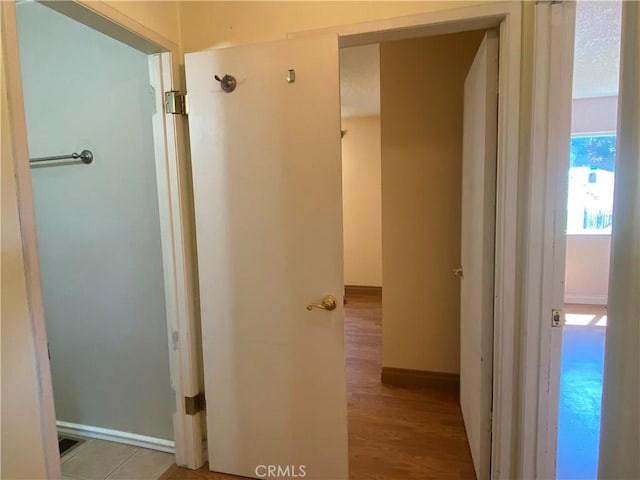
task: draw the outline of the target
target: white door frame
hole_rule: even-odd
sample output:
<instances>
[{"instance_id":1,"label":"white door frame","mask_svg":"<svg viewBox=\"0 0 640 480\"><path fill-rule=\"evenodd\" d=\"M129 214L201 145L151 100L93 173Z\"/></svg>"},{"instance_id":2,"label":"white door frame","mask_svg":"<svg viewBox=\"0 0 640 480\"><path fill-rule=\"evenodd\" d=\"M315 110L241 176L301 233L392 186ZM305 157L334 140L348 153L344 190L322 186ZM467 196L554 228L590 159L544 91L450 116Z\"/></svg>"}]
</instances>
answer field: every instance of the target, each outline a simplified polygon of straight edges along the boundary
<instances>
[{"instance_id":1,"label":"white door frame","mask_svg":"<svg viewBox=\"0 0 640 480\"><path fill-rule=\"evenodd\" d=\"M528 341L523 356L522 373L522 425L518 442L522 445L523 457L517 473L518 478L556 478L560 364L561 356L562 328L551 327L551 309L563 308L564 299L565 227L568 164L571 130L571 117L573 58L575 31L575 2L544 2L536 3L535 23L533 104L529 196L529 211L527 215L527 255L523 277L525 283L524 302L523 334ZM618 125L618 146L620 141L621 125L632 125L637 117L637 95L630 89L629 99L621 97L626 82L621 76ZM612 242L633 242L632 235L622 238L626 232L613 230ZM632 277L612 267L611 276L615 274L622 284L627 285ZM637 58L637 50L633 51L635 38L631 38L629 44L630 56L625 58L621 55L621 61ZM612 446L605 455L616 448L622 441L601 442L601 454L604 445ZM623 5L623 25L625 21L625 10L638 7L633 1ZM614 207L615 212L624 211L628 206L618 201ZM625 307L609 299L610 310ZM616 177L616 200L620 191L618 177ZM638 132L631 126L628 130L632 138ZM605 368L615 369L621 365L610 366L605 358ZM632 285L622 296L635 292ZM603 416L607 409L603 391ZM623 463L614 459L609 463L619 466ZM625 37L620 41L624 52ZM621 62L621 72L626 70ZM633 66L626 71L634 72Z\"/></svg>"},{"instance_id":2,"label":"white door frame","mask_svg":"<svg viewBox=\"0 0 640 480\"><path fill-rule=\"evenodd\" d=\"M197 287L194 269L195 255L192 218L192 201L189 166L186 160L186 125L183 117L164 114L164 90L180 90L179 69L180 50L179 46L141 25L102 1L75 1L71 2L43 2L46 6L149 55L150 79L156 92L156 112L153 121L157 185L161 230L171 383L175 394L176 409L173 418L176 464L199 468L205 461L203 438L203 412L189 417L185 413L184 396L193 396L202 391L198 310L195 302ZM19 57L15 6L14 2L0 2L5 30L3 37L7 66L7 89L9 93L10 126L15 143L18 203L27 270L27 287L34 332L41 401L41 410L46 436L44 443L48 478L58 478L60 474L60 460L56 436L56 422L46 336L46 330L40 278L26 128Z\"/></svg>"},{"instance_id":3,"label":"white door frame","mask_svg":"<svg viewBox=\"0 0 640 480\"><path fill-rule=\"evenodd\" d=\"M559 382L559 371L563 327L552 327L552 309L564 309L565 236L568 165L570 143L575 16L576 6L574 2L538 2L535 7L534 77L533 82L529 200L525 241L526 260L524 265L523 316L522 335L528 341L524 344L521 382L522 388L521 427L519 442L522 447L522 455L517 478L556 478L556 472Z\"/></svg>"},{"instance_id":4,"label":"white door frame","mask_svg":"<svg viewBox=\"0 0 640 480\"><path fill-rule=\"evenodd\" d=\"M338 34L341 48L418 37L439 35L479 29L500 28L499 91L496 196L496 220L494 334L494 367L491 478L517 478L516 469L522 450L515 440L520 426L516 416L522 414L520 408L519 367L522 345L517 318L521 318L518 300L518 216L523 213L519 195L520 89L521 33L521 2L508 1L493 3L480 2L472 6L363 23L288 34L290 38L332 32Z\"/></svg>"}]
</instances>

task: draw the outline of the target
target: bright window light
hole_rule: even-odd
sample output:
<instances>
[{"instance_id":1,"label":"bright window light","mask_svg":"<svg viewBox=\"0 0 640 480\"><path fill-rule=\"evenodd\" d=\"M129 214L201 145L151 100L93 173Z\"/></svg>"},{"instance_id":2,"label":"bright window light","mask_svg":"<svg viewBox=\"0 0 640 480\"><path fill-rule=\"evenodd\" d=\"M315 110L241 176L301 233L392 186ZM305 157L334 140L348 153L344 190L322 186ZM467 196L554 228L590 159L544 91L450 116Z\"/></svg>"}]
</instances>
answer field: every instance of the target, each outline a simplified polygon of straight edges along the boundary
<instances>
[{"instance_id":1,"label":"bright window light","mask_svg":"<svg viewBox=\"0 0 640 480\"><path fill-rule=\"evenodd\" d=\"M565 313L565 325L573 325L584 326L589 325L591 321L595 319L595 315L585 314L575 314Z\"/></svg>"},{"instance_id":2,"label":"bright window light","mask_svg":"<svg viewBox=\"0 0 640 480\"><path fill-rule=\"evenodd\" d=\"M571 138L567 212L567 234L610 234L613 208L614 176L616 144L616 134L598 134L594 135L575 136Z\"/></svg>"}]
</instances>

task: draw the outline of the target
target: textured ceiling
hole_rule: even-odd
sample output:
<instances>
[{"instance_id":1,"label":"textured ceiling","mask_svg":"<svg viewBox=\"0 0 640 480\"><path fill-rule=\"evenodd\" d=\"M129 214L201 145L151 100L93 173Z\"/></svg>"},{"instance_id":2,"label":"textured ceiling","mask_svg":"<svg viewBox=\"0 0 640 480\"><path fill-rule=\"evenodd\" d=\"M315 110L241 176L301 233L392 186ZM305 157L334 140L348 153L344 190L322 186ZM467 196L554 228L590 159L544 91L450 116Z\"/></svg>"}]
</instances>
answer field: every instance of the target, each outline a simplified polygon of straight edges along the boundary
<instances>
[{"instance_id":1,"label":"textured ceiling","mask_svg":"<svg viewBox=\"0 0 640 480\"><path fill-rule=\"evenodd\" d=\"M372 44L356 47L344 48L340 50L341 104L343 118L344 117L379 115L380 111L380 75L379 44Z\"/></svg>"},{"instance_id":2,"label":"textured ceiling","mask_svg":"<svg viewBox=\"0 0 640 480\"><path fill-rule=\"evenodd\" d=\"M613 96L618 94L620 47L621 1L598 1L582 0L577 3L576 20L576 30L574 60L574 75L573 98Z\"/></svg>"},{"instance_id":3,"label":"textured ceiling","mask_svg":"<svg viewBox=\"0 0 640 480\"><path fill-rule=\"evenodd\" d=\"M614 96L618 94L620 47L621 1L603 1L581 0L577 3L574 66L573 98ZM342 117L377 115L380 113L380 91L379 44L368 45L341 49L340 54Z\"/></svg>"}]
</instances>

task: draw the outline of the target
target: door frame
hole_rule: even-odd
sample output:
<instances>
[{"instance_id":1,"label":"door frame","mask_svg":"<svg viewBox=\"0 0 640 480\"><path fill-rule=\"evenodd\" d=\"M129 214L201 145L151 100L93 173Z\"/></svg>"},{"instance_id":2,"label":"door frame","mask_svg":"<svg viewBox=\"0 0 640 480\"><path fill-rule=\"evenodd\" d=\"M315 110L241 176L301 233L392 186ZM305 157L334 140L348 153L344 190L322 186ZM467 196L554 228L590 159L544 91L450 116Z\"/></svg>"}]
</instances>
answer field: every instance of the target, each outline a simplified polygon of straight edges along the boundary
<instances>
[{"instance_id":1,"label":"door frame","mask_svg":"<svg viewBox=\"0 0 640 480\"><path fill-rule=\"evenodd\" d=\"M523 273L525 288L523 292L523 334L527 341L524 345L522 360L522 423L519 440L523 450L517 478L556 478L559 391L562 327L552 327L552 309L564 310L564 297L566 236L565 232L569 151L570 147L573 67L576 3L572 2L538 2L535 6L534 69L531 127L529 203L527 212L526 257Z\"/></svg>"},{"instance_id":2,"label":"door frame","mask_svg":"<svg viewBox=\"0 0 640 480\"><path fill-rule=\"evenodd\" d=\"M381 42L447 34L473 30L499 28L500 49L499 58L499 90L496 191L496 225L494 303L494 361L491 471L491 478L516 478L516 467L522 454L522 447L515 443L520 427L517 417L522 399L519 385L520 357L527 339L521 338L517 319L521 318L519 293L516 288L519 278L520 261L518 247L520 242L518 218L523 209L519 186L522 167L520 157L520 78L522 23L522 3L514 1L492 3L480 2L476 5L349 25L290 33L289 38L327 33L337 33L341 48Z\"/></svg>"},{"instance_id":3,"label":"door frame","mask_svg":"<svg viewBox=\"0 0 640 480\"><path fill-rule=\"evenodd\" d=\"M197 469L206 461L203 426L204 414L186 415L184 397L193 396L202 391L202 383L197 296L197 278L195 272L195 241L193 237L193 214L190 175L186 146L187 127L185 117L164 114L164 91L182 89L179 71L180 47L128 17L103 1L40 2L56 11L148 55L151 82L155 92L156 113L152 119L155 151L156 177L159 207L167 321L170 376L176 407L173 418L175 460L177 464ZM23 97L15 6L14 2L1 2L3 29L10 125L16 157L17 196L27 278L26 278L37 365L41 415L43 420L45 462L48 478L59 478L61 469L56 434L56 423L40 274Z\"/></svg>"}]
</instances>

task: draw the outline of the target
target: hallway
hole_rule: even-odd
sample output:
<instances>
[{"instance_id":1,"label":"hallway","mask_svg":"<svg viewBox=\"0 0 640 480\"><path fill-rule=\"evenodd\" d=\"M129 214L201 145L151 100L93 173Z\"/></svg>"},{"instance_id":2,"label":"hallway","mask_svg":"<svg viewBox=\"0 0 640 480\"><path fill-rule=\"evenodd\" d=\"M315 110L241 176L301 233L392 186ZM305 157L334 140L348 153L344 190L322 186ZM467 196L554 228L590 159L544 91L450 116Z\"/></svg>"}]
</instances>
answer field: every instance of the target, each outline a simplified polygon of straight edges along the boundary
<instances>
[{"instance_id":1,"label":"hallway","mask_svg":"<svg viewBox=\"0 0 640 480\"><path fill-rule=\"evenodd\" d=\"M475 479L473 467L456 392L424 389L411 389L380 384L382 340L381 297L372 295L348 295L347 300L345 330L349 428L350 480ZM173 466L162 476L160 480L230 480L238 477L209 472L206 465L197 472Z\"/></svg>"},{"instance_id":2,"label":"hallway","mask_svg":"<svg viewBox=\"0 0 640 480\"><path fill-rule=\"evenodd\" d=\"M475 479L471 457L464 430L457 392L407 388L384 385L380 383L382 349L381 298L367 295L349 295L346 310L346 343L348 392L350 480L432 479Z\"/></svg>"}]
</instances>

